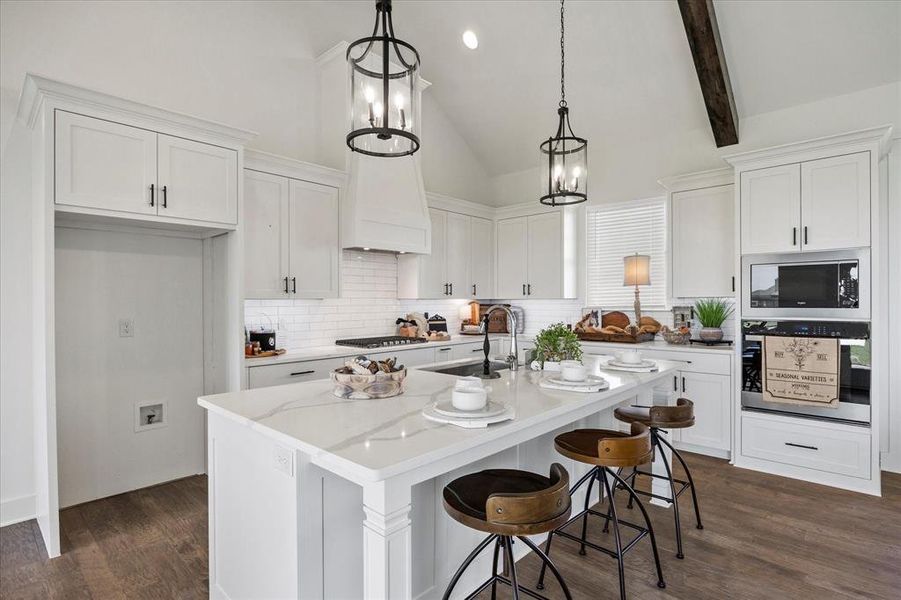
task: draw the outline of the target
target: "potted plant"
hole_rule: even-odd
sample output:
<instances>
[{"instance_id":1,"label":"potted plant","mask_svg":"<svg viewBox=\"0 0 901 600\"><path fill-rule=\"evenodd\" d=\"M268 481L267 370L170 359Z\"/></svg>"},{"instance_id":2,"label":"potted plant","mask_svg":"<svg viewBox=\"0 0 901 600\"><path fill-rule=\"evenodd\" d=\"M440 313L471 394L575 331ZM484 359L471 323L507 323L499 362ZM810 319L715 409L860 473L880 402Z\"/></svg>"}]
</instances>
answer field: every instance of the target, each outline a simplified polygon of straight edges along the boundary
<instances>
[{"instance_id":1,"label":"potted plant","mask_svg":"<svg viewBox=\"0 0 901 600\"><path fill-rule=\"evenodd\" d=\"M695 304L694 310L702 327L699 333L700 340L711 342L721 340L723 336L722 324L733 312L733 308L725 299L709 298L704 299L699 299Z\"/></svg>"},{"instance_id":2,"label":"potted plant","mask_svg":"<svg viewBox=\"0 0 901 600\"><path fill-rule=\"evenodd\" d=\"M559 362L565 360L573 360L582 361L582 351L577 334L562 323L556 323L541 330L535 338L535 356L542 369L550 367L559 369Z\"/></svg>"}]
</instances>

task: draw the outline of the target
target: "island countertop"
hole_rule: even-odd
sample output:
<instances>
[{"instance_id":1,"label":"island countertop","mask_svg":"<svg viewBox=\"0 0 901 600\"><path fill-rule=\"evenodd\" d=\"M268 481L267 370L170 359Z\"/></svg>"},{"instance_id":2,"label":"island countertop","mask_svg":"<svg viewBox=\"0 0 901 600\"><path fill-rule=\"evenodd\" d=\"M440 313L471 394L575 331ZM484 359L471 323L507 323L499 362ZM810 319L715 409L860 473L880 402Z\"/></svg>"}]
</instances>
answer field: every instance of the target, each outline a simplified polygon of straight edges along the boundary
<instances>
[{"instance_id":1,"label":"island countertop","mask_svg":"<svg viewBox=\"0 0 901 600\"><path fill-rule=\"evenodd\" d=\"M249 427L278 442L310 455L314 464L361 484L393 477L507 437L513 438L534 435L627 400L629 393L670 375L679 364L660 360L658 372L635 374L594 368L611 384L608 390L596 393L579 393L547 390L537 386L543 373L527 370L501 371L501 378L490 381L492 399L512 406L517 414L513 420L480 429L467 429L429 421L420 413L424 406L450 394L456 377L414 369L408 372L405 394L380 400L345 400L332 395L332 381L321 380L200 397L198 402L203 408Z\"/></svg>"}]
</instances>

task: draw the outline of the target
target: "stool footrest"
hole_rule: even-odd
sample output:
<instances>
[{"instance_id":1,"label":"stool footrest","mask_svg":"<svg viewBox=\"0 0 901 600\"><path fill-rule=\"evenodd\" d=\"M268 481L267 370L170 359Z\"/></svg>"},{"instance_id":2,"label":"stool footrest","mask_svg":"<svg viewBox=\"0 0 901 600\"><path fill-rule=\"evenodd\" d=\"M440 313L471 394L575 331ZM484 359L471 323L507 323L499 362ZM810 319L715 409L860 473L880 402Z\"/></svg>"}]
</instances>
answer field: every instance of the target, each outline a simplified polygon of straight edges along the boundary
<instances>
[{"instance_id":1,"label":"stool footrest","mask_svg":"<svg viewBox=\"0 0 901 600\"><path fill-rule=\"evenodd\" d=\"M669 481L669 478L663 475L637 470L625 477L626 480L630 480L633 484L636 475L643 475L664 480ZM653 493L637 489L633 486L632 486L635 493L665 501L672 502L673 498L658 495ZM690 483L686 481L673 478L673 483L681 486L676 492L675 497L677 498L690 487ZM622 485L618 485L618 489L623 489Z\"/></svg>"},{"instance_id":2,"label":"stool footrest","mask_svg":"<svg viewBox=\"0 0 901 600\"><path fill-rule=\"evenodd\" d=\"M614 520L606 514L592 509L588 509L580 512L566 523L554 531L554 535L558 535L577 542L604 553L614 558L617 558L617 553L613 550L593 543L573 534L563 531L564 528L577 520L581 519L587 514L603 518L608 521ZM633 539L623 546L622 553L623 555L649 533L647 529L639 525L621 519L617 519L618 523L636 530L638 533Z\"/></svg>"}]
</instances>

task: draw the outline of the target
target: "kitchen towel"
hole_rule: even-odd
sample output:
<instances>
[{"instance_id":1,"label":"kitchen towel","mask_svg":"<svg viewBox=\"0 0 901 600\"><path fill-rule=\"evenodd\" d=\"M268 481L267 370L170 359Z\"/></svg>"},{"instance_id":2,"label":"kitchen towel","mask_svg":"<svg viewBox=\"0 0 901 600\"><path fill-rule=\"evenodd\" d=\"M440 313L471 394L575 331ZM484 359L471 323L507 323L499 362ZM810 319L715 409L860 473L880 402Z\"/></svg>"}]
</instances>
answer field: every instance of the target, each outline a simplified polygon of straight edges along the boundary
<instances>
[{"instance_id":1,"label":"kitchen towel","mask_svg":"<svg viewBox=\"0 0 901 600\"><path fill-rule=\"evenodd\" d=\"M828 338L764 336L763 369L763 397L764 401L803 405L837 408L839 400L839 357L840 347L838 339Z\"/></svg>"}]
</instances>

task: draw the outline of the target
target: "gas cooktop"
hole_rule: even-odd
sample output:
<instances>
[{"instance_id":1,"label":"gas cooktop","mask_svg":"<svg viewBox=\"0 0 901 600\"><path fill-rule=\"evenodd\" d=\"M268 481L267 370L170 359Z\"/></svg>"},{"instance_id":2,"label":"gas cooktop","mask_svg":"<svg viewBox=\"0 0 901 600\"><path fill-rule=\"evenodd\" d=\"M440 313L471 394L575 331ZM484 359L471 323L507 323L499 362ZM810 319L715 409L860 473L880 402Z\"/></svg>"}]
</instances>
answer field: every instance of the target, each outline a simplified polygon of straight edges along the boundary
<instances>
[{"instance_id":1,"label":"gas cooktop","mask_svg":"<svg viewBox=\"0 0 901 600\"><path fill-rule=\"evenodd\" d=\"M423 343L427 343L427 339L398 336L379 336L381 337L358 338L344 339L335 341L336 345L356 347L369 349L372 348L387 347Z\"/></svg>"}]
</instances>

